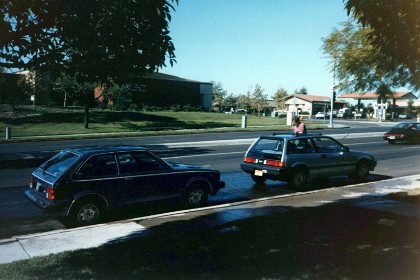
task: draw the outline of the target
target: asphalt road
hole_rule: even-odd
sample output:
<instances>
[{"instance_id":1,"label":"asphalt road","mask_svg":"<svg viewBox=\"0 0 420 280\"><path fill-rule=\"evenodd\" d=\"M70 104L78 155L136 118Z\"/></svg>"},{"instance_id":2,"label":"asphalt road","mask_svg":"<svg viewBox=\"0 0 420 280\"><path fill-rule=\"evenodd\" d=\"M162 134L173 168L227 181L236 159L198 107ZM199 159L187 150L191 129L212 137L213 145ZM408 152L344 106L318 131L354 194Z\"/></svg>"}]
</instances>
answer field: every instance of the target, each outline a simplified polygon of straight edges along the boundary
<instances>
[{"instance_id":1,"label":"asphalt road","mask_svg":"<svg viewBox=\"0 0 420 280\"><path fill-rule=\"evenodd\" d=\"M218 204L292 192L284 182L269 181L264 185L256 185L249 176L240 171L239 165L248 146L261 132L256 133L231 133L199 135L184 135L180 136L131 138L101 140L101 144L128 144L145 145L151 147L155 152L168 161L201 165L217 169L222 172L222 178L226 183L226 188L222 190L215 196L210 198L209 204ZM412 145L402 144L390 145L380 137L389 127L375 126L335 130L330 130L325 133L334 136L344 144L353 149L367 152L375 156L378 161L378 166L368 180L372 181L420 173L420 145ZM22 194L26 187L28 177L34 167L26 168L7 168L0 170L0 239L22 234L46 231L63 228L62 223L47 216L27 201ZM46 142L35 142L30 145L24 144L7 144L9 150L30 155L47 151L54 152L70 146L92 145L94 140L82 140L80 141ZM116 220L155 213L175 210L173 205L162 205L156 208L141 208L129 213L117 213L109 219ZM346 177L336 177L326 181L316 181L310 183L313 188L324 188L342 186L354 183ZM1 153L5 153L5 146L1 145Z\"/></svg>"}]
</instances>

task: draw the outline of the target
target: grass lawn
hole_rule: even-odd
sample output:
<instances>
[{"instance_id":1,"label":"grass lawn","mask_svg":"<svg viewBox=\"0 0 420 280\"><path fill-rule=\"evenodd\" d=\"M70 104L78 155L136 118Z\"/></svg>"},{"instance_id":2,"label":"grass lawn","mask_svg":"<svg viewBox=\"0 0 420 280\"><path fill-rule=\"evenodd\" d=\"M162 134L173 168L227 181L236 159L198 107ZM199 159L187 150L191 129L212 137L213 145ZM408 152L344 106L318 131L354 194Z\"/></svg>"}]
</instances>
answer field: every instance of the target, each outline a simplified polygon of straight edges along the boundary
<instances>
[{"instance_id":1,"label":"grass lawn","mask_svg":"<svg viewBox=\"0 0 420 280\"><path fill-rule=\"evenodd\" d=\"M419 223L418 219L406 218L382 212L369 210L345 205L336 204L327 206L311 208L302 208L269 216L237 221L219 228L190 231L177 231L174 224L164 224L151 229L159 234L122 243L105 245L98 248L69 252L0 265L0 279L12 280L17 279L408 279L417 280L420 273L420 254Z\"/></svg>"},{"instance_id":2,"label":"grass lawn","mask_svg":"<svg viewBox=\"0 0 420 280\"><path fill-rule=\"evenodd\" d=\"M97 134L115 133L119 136L128 135L141 135L168 134L183 133L226 131L253 130L289 130L290 126L286 126L286 119L249 115L247 117L247 129L241 129L243 115L237 114L212 113L206 112L177 112L167 111L145 112L121 112L95 109L91 109L89 129L85 129L83 124L84 112L82 108L60 108L21 106L12 111L3 106L0 112L0 141L4 140L6 135L5 128L10 126L12 137L55 136L74 134L83 134L76 136L80 138L85 134L99 133ZM324 125L307 123L308 128L317 128Z\"/></svg>"}]
</instances>

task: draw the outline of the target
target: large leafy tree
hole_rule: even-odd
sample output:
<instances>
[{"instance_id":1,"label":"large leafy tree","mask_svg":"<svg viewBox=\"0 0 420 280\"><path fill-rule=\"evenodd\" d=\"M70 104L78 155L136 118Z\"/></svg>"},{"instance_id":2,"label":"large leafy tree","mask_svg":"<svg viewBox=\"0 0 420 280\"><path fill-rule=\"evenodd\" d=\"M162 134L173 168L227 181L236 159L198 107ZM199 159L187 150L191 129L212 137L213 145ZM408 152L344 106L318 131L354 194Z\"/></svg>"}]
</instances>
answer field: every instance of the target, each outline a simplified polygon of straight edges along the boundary
<instances>
[{"instance_id":1,"label":"large leafy tree","mask_svg":"<svg viewBox=\"0 0 420 280\"><path fill-rule=\"evenodd\" d=\"M348 14L350 14L360 23L365 27L369 27L370 30L366 38L374 49L378 51L386 59L379 65L383 70L394 74L394 81L398 81L401 86L409 85L418 90L420 87L420 0L344 0Z\"/></svg>"},{"instance_id":2,"label":"large leafy tree","mask_svg":"<svg viewBox=\"0 0 420 280\"><path fill-rule=\"evenodd\" d=\"M395 69L387 69L383 66L390 59L376 49L371 43L369 38L372 36L372 29L368 27L364 28L359 24L354 22L349 21L344 23L342 29L335 29L327 38L323 38L323 47L324 53L329 54L331 70L335 78L335 82L338 86L337 90L356 91L377 90L380 85L385 84L389 87L398 86L398 71Z\"/></svg>"},{"instance_id":3,"label":"large leafy tree","mask_svg":"<svg viewBox=\"0 0 420 280\"><path fill-rule=\"evenodd\" d=\"M59 73L64 72L75 76L80 84L85 82L103 84L111 80L115 83L123 84L148 72L152 72L163 66L168 62L172 65L175 61L174 47L169 32L168 24L172 18L170 14L178 0L120 0L106 1L100 0L78 1L63 1L2 0L0 4L0 53L0 66L6 68L50 71L52 73Z\"/></svg>"}]
</instances>

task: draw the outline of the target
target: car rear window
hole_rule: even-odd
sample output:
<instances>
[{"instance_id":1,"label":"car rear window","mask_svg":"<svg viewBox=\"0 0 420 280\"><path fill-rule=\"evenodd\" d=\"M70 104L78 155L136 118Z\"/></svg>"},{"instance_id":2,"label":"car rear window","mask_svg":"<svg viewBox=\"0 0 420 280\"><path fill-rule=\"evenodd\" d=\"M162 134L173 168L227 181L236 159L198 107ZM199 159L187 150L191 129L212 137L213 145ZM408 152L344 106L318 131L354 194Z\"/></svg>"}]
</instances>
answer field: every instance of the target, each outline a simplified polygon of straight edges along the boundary
<instances>
[{"instance_id":1,"label":"car rear window","mask_svg":"<svg viewBox=\"0 0 420 280\"><path fill-rule=\"evenodd\" d=\"M45 172L48 173L53 176L58 177L73 164L79 157L79 155L69 152L61 152L40 166L40 169Z\"/></svg>"},{"instance_id":2,"label":"car rear window","mask_svg":"<svg viewBox=\"0 0 420 280\"><path fill-rule=\"evenodd\" d=\"M262 138L255 143L251 149L251 151L263 151L267 150L278 151L282 151L283 147L283 140L276 139L272 139Z\"/></svg>"}]
</instances>

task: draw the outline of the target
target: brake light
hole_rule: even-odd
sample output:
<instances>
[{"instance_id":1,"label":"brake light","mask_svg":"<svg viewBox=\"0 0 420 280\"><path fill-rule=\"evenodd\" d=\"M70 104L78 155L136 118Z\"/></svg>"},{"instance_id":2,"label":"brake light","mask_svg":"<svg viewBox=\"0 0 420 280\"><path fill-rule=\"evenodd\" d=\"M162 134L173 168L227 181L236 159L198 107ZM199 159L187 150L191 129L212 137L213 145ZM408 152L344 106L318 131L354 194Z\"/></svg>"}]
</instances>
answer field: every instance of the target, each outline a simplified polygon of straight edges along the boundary
<instances>
[{"instance_id":1,"label":"brake light","mask_svg":"<svg viewBox=\"0 0 420 280\"><path fill-rule=\"evenodd\" d=\"M48 186L46 190L46 198L52 200L56 199L55 198L55 192L54 188L53 188L49 186Z\"/></svg>"},{"instance_id":2,"label":"brake light","mask_svg":"<svg viewBox=\"0 0 420 280\"><path fill-rule=\"evenodd\" d=\"M244 162L251 163L257 163L257 159L249 157L245 157L244 160Z\"/></svg>"},{"instance_id":3,"label":"brake light","mask_svg":"<svg viewBox=\"0 0 420 280\"><path fill-rule=\"evenodd\" d=\"M31 176L29 179L29 185L32 189L33 179Z\"/></svg>"},{"instance_id":4,"label":"brake light","mask_svg":"<svg viewBox=\"0 0 420 280\"><path fill-rule=\"evenodd\" d=\"M273 160L266 160L265 164L271 166L281 167L285 167L286 166L285 162Z\"/></svg>"}]
</instances>

